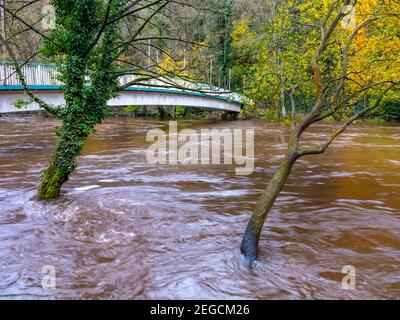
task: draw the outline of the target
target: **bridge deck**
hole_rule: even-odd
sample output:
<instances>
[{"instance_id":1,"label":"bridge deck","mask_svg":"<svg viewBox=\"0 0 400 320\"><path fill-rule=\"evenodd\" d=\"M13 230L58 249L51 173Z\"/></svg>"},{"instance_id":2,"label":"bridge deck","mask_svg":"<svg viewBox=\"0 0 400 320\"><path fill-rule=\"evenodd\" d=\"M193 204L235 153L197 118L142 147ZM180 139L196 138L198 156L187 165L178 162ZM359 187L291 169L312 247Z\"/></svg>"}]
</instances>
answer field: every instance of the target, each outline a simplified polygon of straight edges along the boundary
<instances>
[{"instance_id":1,"label":"bridge deck","mask_svg":"<svg viewBox=\"0 0 400 320\"><path fill-rule=\"evenodd\" d=\"M198 107L236 112L240 112L241 108L243 104L240 100L241 96L221 88L213 88L211 91L209 86L175 79L164 79L163 81L153 80L141 86L130 86L120 92L119 96L109 101L107 105L114 106L126 106L130 105L137 106L183 106ZM56 80L55 66L35 64L36 65L25 65L22 69L29 87L38 96L47 103L55 105L62 104L65 102L63 97L62 84ZM13 69L9 63L0 63L0 79L3 85L0 85L0 113L37 110L40 108L34 103L23 109L18 109L13 106L13 102L19 99L26 97ZM120 83L123 85L133 80L133 76L125 76L120 78ZM172 84L166 88L156 88L165 85L168 80ZM176 83L176 87L172 86Z\"/></svg>"}]
</instances>

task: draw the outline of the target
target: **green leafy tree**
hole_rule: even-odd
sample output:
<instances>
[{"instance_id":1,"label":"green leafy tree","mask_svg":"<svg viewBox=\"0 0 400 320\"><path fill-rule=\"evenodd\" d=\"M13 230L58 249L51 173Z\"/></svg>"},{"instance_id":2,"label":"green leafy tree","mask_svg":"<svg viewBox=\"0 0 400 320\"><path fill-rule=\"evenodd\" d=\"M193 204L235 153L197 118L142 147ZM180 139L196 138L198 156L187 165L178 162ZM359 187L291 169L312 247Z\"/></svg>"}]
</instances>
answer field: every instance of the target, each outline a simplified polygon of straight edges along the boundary
<instances>
[{"instance_id":1,"label":"green leafy tree","mask_svg":"<svg viewBox=\"0 0 400 320\"><path fill-rule=\"evenodd\" d=\"M307 70L307 65L312 53L310 42L312 36L307 27L299 23L300 16L299 1L288 1L282 2L272 1L269 17L266 21L259 29L260 35L254 44L258 51L257 60L251 67L251 72L252 76L249 80L249 85L245 92L254 99L254 103L265 105L270 109L274 110L273 114L273 120L277 120L282 116L288 115L288 105L291 106L293 119L296 104L301 101L305 105L305 97L311 93L313 89L309 84L310 74Z\"/></svg>"},{"instance_id":2,"label":"green leafy tree","mask_svg":"<svg viewBox=\"0 0 400 320\"><path fill-rule=\"evenodd\" d=\"M230 73L233 63L232 37L233 25L232 19L233 9L233 0L225 0L221 1L214 1L214 5L218 10L214 17L213 23L211 27L210 43L212 59L215 60L215 73L213 69L212 71L215 75L214 79L218 85L222 86L229 81Z\"/></svg>"}]
</instances>

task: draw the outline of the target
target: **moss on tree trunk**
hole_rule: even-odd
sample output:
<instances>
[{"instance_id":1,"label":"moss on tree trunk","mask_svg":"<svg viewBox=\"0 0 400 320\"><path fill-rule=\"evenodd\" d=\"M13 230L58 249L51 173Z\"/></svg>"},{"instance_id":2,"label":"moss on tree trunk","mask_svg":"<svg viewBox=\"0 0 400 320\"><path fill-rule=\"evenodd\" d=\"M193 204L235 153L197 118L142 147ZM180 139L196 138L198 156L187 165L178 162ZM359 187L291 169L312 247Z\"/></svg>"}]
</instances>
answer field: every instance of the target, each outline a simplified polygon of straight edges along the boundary
<instances>
[{"instance_id":1,"label":"moss on tree trunk","mask_svg":"<svg viewBox=\"0 0 400 320\"><path fill-rule=\"evenodd\" d=\"M57 131L58 139L55 151L54 151L48 167L43 172L41 182L36 197L39 200L47 200L57 198L60 194L61 186L68 180L70 175L76 167L76 158L80 153L90 131L79 129L85 127L80 124L72 124L64 123Z\"/></svg>"},{"instance_id":2,"label":"moss on tree trunk","mask_svg":"<svg viewBox=\"0 0 400 320\"><path fill-rule=\"evenodd\" d=\"M57 166L57 157L51 161L51 162L48 168L43 172L41 184L40 184L36 198L39 200L46 200L55 198L59 196L62 184L67 181L69 176L70 172L65 171L64 169Z\"/></svg>"}]
</instances>

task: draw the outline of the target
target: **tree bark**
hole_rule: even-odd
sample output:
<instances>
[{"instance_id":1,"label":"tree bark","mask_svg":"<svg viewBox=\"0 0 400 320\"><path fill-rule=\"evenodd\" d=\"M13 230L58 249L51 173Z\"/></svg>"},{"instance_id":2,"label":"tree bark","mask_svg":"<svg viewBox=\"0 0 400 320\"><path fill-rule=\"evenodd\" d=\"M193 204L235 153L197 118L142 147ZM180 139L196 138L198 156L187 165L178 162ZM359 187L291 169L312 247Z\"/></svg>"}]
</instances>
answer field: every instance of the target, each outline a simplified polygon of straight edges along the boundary
<instances>
[{"instance_id":1,"label":"tree bark","mask_svg":"<svg viewBox=\"0 0 400 320\"><path fill-rule=\"evenodd\" d=\"M279 121L280 117L280 112L281 104L280 99L276 99L275 102L275 121Z\"/></svg>"},{"instance_id":2,"label":"tree bark","mask_svg":"<svg viewBox=\"0 0 400 320\"><path fill-rule=\"evenodd\" d=\"M285 103L285 90L283 85L282 84L281 91L281 112L283 117L286 117L287 115L287 113Z\"/></svg>"},{"instance_id":3,"label":"tree bark","mask_svg":"<svg viewBox=\"0 0 400 320\"><path fill-rule=\"evenodd\" d=\"M159 117L162 121L163 120L166 118L165 110L163 106L159 106L158 109L159 113Z\"/></svg>"},{"instance_id":4,"label":"tree bark","mask_svg":"<svg viewBox=\"0 0 400 320\"><path fill-rule=\"evenodd\" d=\"M289 151L281 162L271 181L257 203L256 208L249 221L241 245L241 251L250 263L257 259L258 251L258 246L261 233L265 220L275 201L285 184L297 157L295 148L289 148Z\"/></svg>"},{"instance_id":5,"label":"tree bark","mask_svg":"<svg viewBox=\"0 0 400 320\"><path fill-rule=\"evenodd\" d=\"M294 89L292 89L289 95L291 103L291 108L292 125L292 129L295 129L296 125L296 105L294 97Z\"/></svg>"},{"instance_id":6,"label":"tree bark","mask_svg":"<svg viewBox=\"0 0 400 320\"><path fill-rule=\"evenodd\" d=\"M76 157L80 154L89 132L86 130L81 130L79 124L70 124L64 123L61 127L57 129L58 140L48 167L43 172L41 182L37 192L36 199L41 200L47 200L57 198L60 194L61 186L68 180L70 175L76 167Z\"/></svg>"}]
</instances>

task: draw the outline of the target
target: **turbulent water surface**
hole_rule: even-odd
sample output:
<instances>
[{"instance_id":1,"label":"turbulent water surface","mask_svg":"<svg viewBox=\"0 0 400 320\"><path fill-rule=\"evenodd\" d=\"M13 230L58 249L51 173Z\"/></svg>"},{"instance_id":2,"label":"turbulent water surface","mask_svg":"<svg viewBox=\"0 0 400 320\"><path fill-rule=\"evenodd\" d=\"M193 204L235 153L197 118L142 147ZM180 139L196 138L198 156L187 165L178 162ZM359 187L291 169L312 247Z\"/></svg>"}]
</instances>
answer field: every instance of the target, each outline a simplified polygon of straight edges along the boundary
<instances>
[{"instance_id":1,"label":"turbulent water surface","mask_svg":"<svg viewBox=\"0 0 400 320\"><path fill-rule=\"evenodd\" d=\"M32 117L0 117L0 298L127 299L273 299L400 298L400 126L356 125L349 129L326 154L304 158L298 162L267 220L260 245L260 260L253 268L247 268L238 250L245 226L258 198L274 171L285 149L289 131L264 122L250 121L185 123L190 128L255 128L255 170L251 176L236 176L232 165L191 166L177 165L151 165L146 163L146 131L161 123L125 118L108 118L90 138L79 160L79 167L65 186L61 198L47 203L31 201L39 181L41 169L46 165L55 142L54 129L58 122L32 115ZM342 268L348 264L356 268L356 290L343 290L342 285ZM54 266L56 273L56 290L42 289L42 268L46 265ZM304 144L318 143L332 129L327 126L321 126L305 135Z\"/></svg>"}]
</instances>

